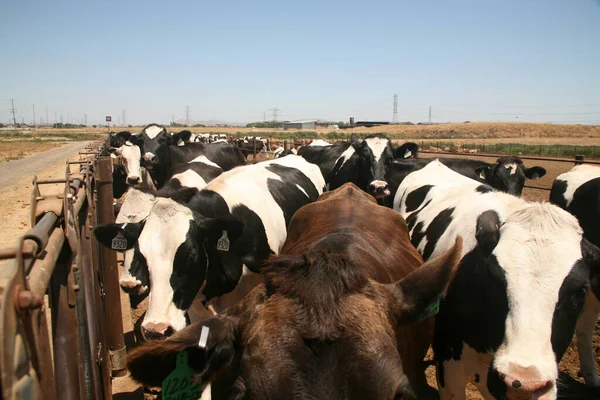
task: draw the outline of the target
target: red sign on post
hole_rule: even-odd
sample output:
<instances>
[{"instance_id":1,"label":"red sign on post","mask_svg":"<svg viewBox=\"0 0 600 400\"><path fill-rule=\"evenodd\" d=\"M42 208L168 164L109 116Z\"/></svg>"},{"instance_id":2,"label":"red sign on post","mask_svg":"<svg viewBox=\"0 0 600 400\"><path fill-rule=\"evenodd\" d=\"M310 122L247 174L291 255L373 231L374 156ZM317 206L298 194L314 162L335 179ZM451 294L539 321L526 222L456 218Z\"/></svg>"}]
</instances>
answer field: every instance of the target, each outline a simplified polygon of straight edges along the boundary
<instances>
[{"instance_id":1,"label":"red sign on post","mask_svg":"<svg viewBox=\"0 0 600 400\"><path fill-rule=\"evenodd\" d=\"M112 120L111 116L106 116L106 122L111 122Z\"/></svg>"}]
</instances>

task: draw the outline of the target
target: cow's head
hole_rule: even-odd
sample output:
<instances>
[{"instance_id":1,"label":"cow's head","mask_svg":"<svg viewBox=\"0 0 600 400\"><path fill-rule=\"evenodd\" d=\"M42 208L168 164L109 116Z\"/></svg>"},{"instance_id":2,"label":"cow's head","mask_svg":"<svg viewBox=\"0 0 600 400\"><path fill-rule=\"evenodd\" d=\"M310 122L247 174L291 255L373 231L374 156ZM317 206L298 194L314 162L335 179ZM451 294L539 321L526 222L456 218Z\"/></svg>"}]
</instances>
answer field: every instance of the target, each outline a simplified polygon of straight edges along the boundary
<instances>
[{"instance_id":1,"label":"cow's head","mask_svg":"<svg viewBox=\"0 0 600 400\"><path fill-rule=\"evenodd\" d=\"M233 288L241 276L242 271L222 270L222 260L232 256L235 243L243 231L243 223L239 220L231 218L205 218L177 201L186 202L183 198L175 199L157 198L145 221L127 225L123 230L123 224L109 224L97 227L95 232L97 239L105 245L110 246L113 239L120 234L127 240L127 249L133 249L134 253L131 263L131 270L147 272L149 297L148 309L142 323L142 331L146 337L165 336L186 327L186 311L205 283L210 286L217 277L233 282ZM198 192L195 188L188 193ZM143 277L141 285L146 284Z\"/></svg>"},{"instance_id":2,"label":"cow's head","mask_svg":"<svg viewBox=\"0 0 600 400\"><path fill-rule=\"evenodd\" d=\"M132 135L130 132L126 131L120 131L122 132L112 133L111 131L110 138L110 147L113 148L119 148L124 145L125 145Z\"/></svg>"},{"instance_id":3,"label":"cow's head","mask_svg":"<svg viewBox=\"0 0 600 400\"><path fill-rule=\"evenodd\" d=\"M502 157L497 160L496 164L490 167L478 167L475 172L491 186L501 191L511 194L519 196L521 195L526 179L530 179L534 180L542 177L546 174L546 170L542 167L536 166L529 168L525 167L522 160L518 157Z\"/></svg>"},{"instance_id":4,"label":"cow's head","mask_svg":"<svg viewBox=\"0 0 600 400\"><path fill-rule=\"evenodd\" d=\"M122 159L123 164L127 176L126 180L128 185L134 186L140 182L142 173L140 164L141 158L141 151L140 147L141 143L141 139L136 135L130 135L126 143L119 147L113 148L110 150Z\"/></svg>"},{"instance_id":5,"label":"cow's head","mask_svg":"<svg viewBox=\"0 0 600 400\"><path fill-rule=\"evenodd\" d=\"M351 137L351 144L359 158L359 162L361 166L361 174L365 175L360 177L361 181L366 182L366 190L376 198L381 198L390 194L388 184L385 180L385 175L394 158L394 150L388 138L381 134L369 135L361 143L354 133Z\"/></svg>"},{"instance_id":6,"label":"cow's head","mask_svg":"<svg viewBox=\"0 0 600 400\"><path fill-rule=\"evenodd\" d=\"M177 352L187 351L190 366L202 382L211 382L213 394L218 393L220 398L288 399L295 398L343 399L348 400L369 399L414 399L397 343L406 326L430 315L431 305L437 302L452 278L460 259L461 243L459 238L454 247L444 254L428 262L397 283L381 284L367 278L353 261L328 252L311 252L301 255L286 255L275 257L266 266L266 284L257 286L244 300L224 313L191 325L166 340L146 342L128 354L128 367L134 379L150 386L160 386L163 379L174 369Z\"/></svg>"},{"instance_id":7,"label":"cow's head","mask_svg":"<svg viewBox=\"0 0 600 400\"><path fill-rule=\"evenodd\" d=\"M464 256L454 282L450 288L446 300L454 313L445 315L446 309L443 303L439 321L461 327L464 342L481 355L481 385L496 398L519 399L555 399L557 390L558 362L562 357L570 343L589 288L589 276L600 273L600 251L583 239L581 229L573 216L553 205L532 203L510 215L505 221L501 221L495 211L484 212L477 220L476 233L477 246Z\"/></svg>"},{"instance_id":8,"label":"cow's head","mask_svg":"<svg viewBox=\"0 0 600 400\"><path fill-rule=\"evenodd\" d=\"M148 216L156 198L154 194L148 191L139 190L132 187L127 191L124 202L121 205L117 216L115 222L119 224L124 223L138 223L144 220ZM123 258L123 265L124 267L119 279L120 286L125 292L133 294L142 295L147 293L149 285L147 271L140 267L140 263L131 264L135 253L134 247L124 251ZM114 236L114 230L103 233L100 226L96 232L96 237L109 237L111 243ZM104 240L100 242L108 244L109 240ZM124 229L121 227L121 233L124 234ZM135 240L132 236L130 239Z\"/></svg>"}]
</instances>

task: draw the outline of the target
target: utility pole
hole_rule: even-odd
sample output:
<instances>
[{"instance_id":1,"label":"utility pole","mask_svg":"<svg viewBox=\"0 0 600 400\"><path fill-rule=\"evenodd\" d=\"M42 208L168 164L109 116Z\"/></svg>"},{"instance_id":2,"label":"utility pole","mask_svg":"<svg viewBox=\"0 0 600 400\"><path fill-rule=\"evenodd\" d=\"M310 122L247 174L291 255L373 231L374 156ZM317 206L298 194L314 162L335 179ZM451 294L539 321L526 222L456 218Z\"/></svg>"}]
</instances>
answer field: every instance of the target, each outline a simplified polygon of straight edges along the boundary
<instances>
[{"instance_id":1,"label":"utility pole","mask_svg":"<svg viewBox=\"0 0 600 400\"><path fill-rule=\"evenodd\" d=\"M272 109L267 110L271 112L273 118L273 122L274 121L276 122L279 115L279 113L281 110L277 108L270 108Z\"/></svg>"},{"instance_id":2,"label":"utility pole","mask_svg":"<svg viewBox=\"0 0 600 400\"><path fill-rule=\"evenodd\" d=\"M57 121L57 112L55 109L54 114L54 122L56 125Z\"/></svg>"},{"instance_id":3,"label":"utility pole","mask_svg":"<svg viewBox=\"0 0 600 400\"><path fill-rule=\"evenodd\" d=\"M87 113L84 113L84 123L87 127Z\"/></svg>"},{"instance_id":4,"label":"utility pole","mask_svg":"<svg viewBox=\"0 0 600 400\"><path fill-rule=\"evenodd\" d=\"M45 109L46 113L46 124L49 125L49 121L48 110L47 108Z\"/></svg>"},{"instance_id":5,"label":"utility pole","mask_svg":"<svg viewBox=\"0 0 600 400\"><path fill-rule=\"evenodd\" d=\"M13 116L13 121L14 125L17 125L16 118L16 111L17 111L14 107L14 99L11 99L11 105L12 103L11 110L10 110Z\"/></svg>"},{"instance_id":6,"label":"utility pole","mask_svg":"<svg viewBox=\"0 0 600 400\"><path fill-rule=\"evenodd\" d=\"M431 106L429 106L429 112L428 123L431 123L432 122L431 111Z\"/></svg>"},{"instance_id":7,"label":"utility pole","mask_svg":"<svg viewBox=\"0 0 600 400\"><path fill-rule=\"evenodd\" d=\"M172 124L173 126L175 122L174 115L175 114L172 114Z\"/></svg>"},{"instance_id":8,"label":"utility pole","mask_svg":"<svg viewBox=\"0 0 600 400\"><path fill-rule=\"evenodd\" d=\"M392 121L393 123L397 123L398 121L398 95L396 94L394 94L393 99L393 116Z\"/></svg>"},{"instance_id":9,"label":"utility pole","mask_svg":"<svg viewBox=\"0 0 600 400\"><path fill-rule=\"evenodd\" d=\"M36 124L35 111L35 105L32 104L33 116L33 128L35 129Z\"/></svg>"}]
</instances>

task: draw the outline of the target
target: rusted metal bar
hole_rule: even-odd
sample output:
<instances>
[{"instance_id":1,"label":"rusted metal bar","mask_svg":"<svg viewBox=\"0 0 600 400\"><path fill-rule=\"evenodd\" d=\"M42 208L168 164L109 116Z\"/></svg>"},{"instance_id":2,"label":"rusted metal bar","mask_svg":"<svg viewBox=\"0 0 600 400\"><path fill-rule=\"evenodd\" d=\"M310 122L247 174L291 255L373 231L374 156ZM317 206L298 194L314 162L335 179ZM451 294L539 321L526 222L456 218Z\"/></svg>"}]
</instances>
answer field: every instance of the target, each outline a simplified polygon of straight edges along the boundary
<instances>
[{"instance_id":1,"label":"rusted metal bar","mask_svg":"<svg viewBox=\"0 0 600 400\"><path fill-rule=\"evenodd\" d=\"M30 259L34 257L37 251L37 244L26 241L23 245L22 254L25 259ZM11 259L16 258L17 250L16 248L5 248L0 250L0 260Z\"/></svg>"},{"instance_id":2,"label":"rusted metal bar","mask_svg":"<svg viewBox=\"0 0 600 400\"><path fill-rule=\"evenodd\" d=\"M126 351L124 340L120 299L120 287L118 283L118 271L116 253L103 245L100 250L100 266L102 273L102 283L105 295L104 299L107 324L108 343L111 353L113 375L125 374L125 355ZM112 165L110 157L98 157L96 166L97 201L96 205L97 209L98 224L114 223L114 216L112 190Z\"/></svg>"},{"instance_id":3,"label":"rusted metal bar","mask_svg":"<svg viewBox=\"0 0 600 400\"><path fill-rule=\"evenodd\" d=\"M81 289L80 289L84 304L85 317L82 322L83 315L79 316L78 321L80 324L80 334L87 334L87 343L88 347L83 354L84 367L86 371L86 389L91 392L93 399L103 399L108 400L110 397L110 389L107 393L103 388L103 384L101 374L101 367L97 362L97 350L100 342L98 333L99 329L100 302L96 292L98 288L98 282L92 256L91 223L92 221L89 204L86 203L87 207L81 210L79 215L80 227L80 283ZM82 326L86 328L84 333L81 329ZM110 374L109 370L106 374Z\"/></svg>"},{"instance_id":4,"label":"rusted metal bar","mask_svg":"<svg viewBox=\"0 0 600 400\"><path fill-rule=\"evenodd\" d=\"M50 293L51 297L54 358L54 365L57 372L55 376L57 391L57 398L68 400L79 400L82 396L80 381L80 370L79 366L80 354L75 310L69 304L69 282L72 278L72 258L68 247L64 246L51 278Z\"/></svg>"},{"instance_id":5,"label":"rusted metal bar","mask_svg":"<svg viewBox=\"0 0 600 400\"><path fill-rule=\"evenodd\" d=\"M37 184L55 184L64 183L67 181L64 179L48 179L46 180L37 180Z\"/></svg>"},{"instance_id":6,"label":"rusted metal bar","mask_svg":"<svg viewBox=\"0 0 600 400\"><path fill-rule=\"evenodd\" d=\"M524 185L525 189L526 188L536 189L549 191L552 189L550 188L537 186L531 185Z\"/></svg>"},{"instance_id":7,"label":"rusted metal bar","mask_svg":"<svg viewBox=\"0 0 600 400\"><path fill-rule=\"evenodd\" d=\"M37 260L32 267L27 277L30 289L35 295L43 296L48 288L50 280L55 268L56 262L59 256L65 240L64 230L60 229L55 229L52 233L45 247L45 256L43 259Z\"/></svg>"},{"instance_id":8,"label":"rusted metal bar","mask_svg":"<svg viewBox=\"0 0 600 400\"><path fill-rule=\"evenodd\" d=\"M89 242L91 246L91 269L89 273L93 283L93 300L96 304L97 328L97 340L90 339L90 343L95 346L93 356L99 369L102 386L105 396L112 396L112 366L109 364L110 356L108 343L107 324L104 299L104 293L100 277L101 271L100 246L93 236L92 232L97 223L98 216L97 209L97 200L96 180L91 172L86 178L86 182L88 202L89 207L87 217L88 223L86 233L86 238Z\"/></svg>"}]
</instances>

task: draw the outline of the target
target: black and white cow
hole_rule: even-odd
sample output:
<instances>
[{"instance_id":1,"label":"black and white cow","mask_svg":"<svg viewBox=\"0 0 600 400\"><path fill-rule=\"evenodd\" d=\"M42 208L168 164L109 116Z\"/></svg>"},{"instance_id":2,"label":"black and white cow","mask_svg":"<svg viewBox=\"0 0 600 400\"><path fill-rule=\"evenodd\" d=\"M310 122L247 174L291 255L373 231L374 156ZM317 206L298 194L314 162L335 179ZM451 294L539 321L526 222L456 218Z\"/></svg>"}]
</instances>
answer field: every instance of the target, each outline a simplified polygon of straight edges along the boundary
<instances>
[{"instance_id":1,"label":"black and white cow","mask_svg":"<svg viewBox=\"0 0 600 400\"><path fill-rule=\"evenodd\" d=\"M169 140L165 140L156 150L154 155L150 162L146 164L146 168L150 168L152 177L155 183L157 188L161 188L165 183L169 177L172 169L179 165L188 163L192 161L199 161L217 166L226 171L238 166L243 165L246 161L236 146L225 142L207 144L201 143L188 143L184 146L177 146Z\"/></svg>"},{"instance_id":2,"label":"black and white cow","mask_svg":"<svg viewBox=\"0 0 600 400\"><path fill-rule=\"evenodd\" d=\"M96 228L95 235L101 243L110 246L113 239L120 235L126 239L128 248L135 248L131 268L148 271L141 283L150 289L148 310L142 323L142 330L146 336L163 336L182 329L186 324L186 311L196 299L218 303L219 297L232 291L246 279L257 279L251 272L258 272L267 256L279 253L287 235L287 227L294 213L302 206L316 200L323 191L325 183L318 167L297 156L289 156L242 167L225 172L196 194L185 204L166 198L157 198L146 220L135 224L107 224Z\"/></svg>"},{"instance_id":3,"label":"black and white cow","mask_svg":"<svg viewBox=\"0 0 600 400\"><path fill-rule=\"evenodd\" d=\"M539 179L547 173L545 169L537 166L529 168L525 167L522 160L517 157L501 157L493 164L477 160L458 158L438 158L440 162L460 174L488 185L497 190L518 196L520 196L525 183L525 179ZM409 159L395 159L389 168L385 179L389 184L391 195L387 199L386 205L392 207L393 198L399 185L409 174L422 168L428 164L434 159L411 158Z\"/></svg>"},{"instance_id":4,"label":"black and white cow","mask_svg":"<svg viewBox=\"0 0 600 400\"><path fill-rule=\"evenodd\" d=\"M266 139L257 138L253 137L248 137L244 138L236 139L235 144L240 150L243 155L246 159L249 155L254 153L255 147L257 153L262 152L267 152L267 143Z\"/></svg>"},{"instance_id":5,"label":"black and white cow","mask_svg":"<svg viewBox=\"0 0 600 400\"><path fill-rule=\"evenodd\" d=\"M394 150L389 139L383 135L379 134L369 135L361 143L354 133L350 142L334 144L327 146L304 146L298 151L298 155L319 166L331 191L348 182L352 182L360 188L378 198L382 198L390 194L388 184L385 180L385 175L394 157ZM417 145L413 143L405 143L401 147L408 155Z\"/></svg>"},{"instance_id":6,"label":"black and white cow","mask_svg":"<svg viewBox=\"0 0 600 400\"><path fill-rule=\"evenodd\" d=\"M466 382L474 383L486 399L555 399L557 395L557 364L569 345L588 290L590 273L600 275L600 251L583 238L582 231L574 216L549 203L532 203L508 194L494 191L488 186L463 176L435 160L423 168L407 176L399 187L394 200L394 207L406 219L413 244L426 260L440 254L452 246L457 235L463 238L462 258L459 268L437 315L433 347L437 371L438 385L442 399L464 398Z\"/></svg>"},{"instance_id":7,"label":"black and white cow","mask_svg":"<svg viewBox=\"0 0 600 400\"><path fill-rule=\"evenodd\" d=\"M153 157L156 151L162 141L169 137L169 135L164 127L154 123L151 123L144 127L141 132L137 135L138 139L137 143L140 147L142 151L142 156L145 160L150 161Z\"/></svg>"},{"instance_id":8,"label":"black and white cow","mask_svg":"<svg viewBox=\"0 0 600 400\"><path fill-rule=\"evenodd\" d=\"M577 165L569 171L558 176L553 183L550 196L551 202L568 211L577 218L586 238L594 245L600 246L600 166L588 165ZM600 380L596 371L596 364L594 359L593 336L594 329L600 313L600 291L592 292L590 290L586 299L585 307L578 321L576 331L580 363L581 373L588 386L600 386ZM600 283L597 281L600 277L592 277L591 284L592 288L600 288Z\"/></svg>"},{"instance_id":9,"label":"black and white cow","mask_svg":"<svg viewBox=\"0 0 600 400\"><path fill-rule=\"evenodd\" d=\"M115 223L137 223L147 218L154 203L159 197L176 199L180 195L190 196L204 188L214 179L222 173L222 169L208 161L208 163L200 162L193 162L175 167L167 183L156 193L131 187L128 191L116 217ZM146 293L149 285L143 285L142 280L145 272L131 268L134 252L133 248L124 252L124 268L120 278L120 285L126 292L141 295ZM186 189L196 189L191 191Z\"/></svg>"}]
</instances>

